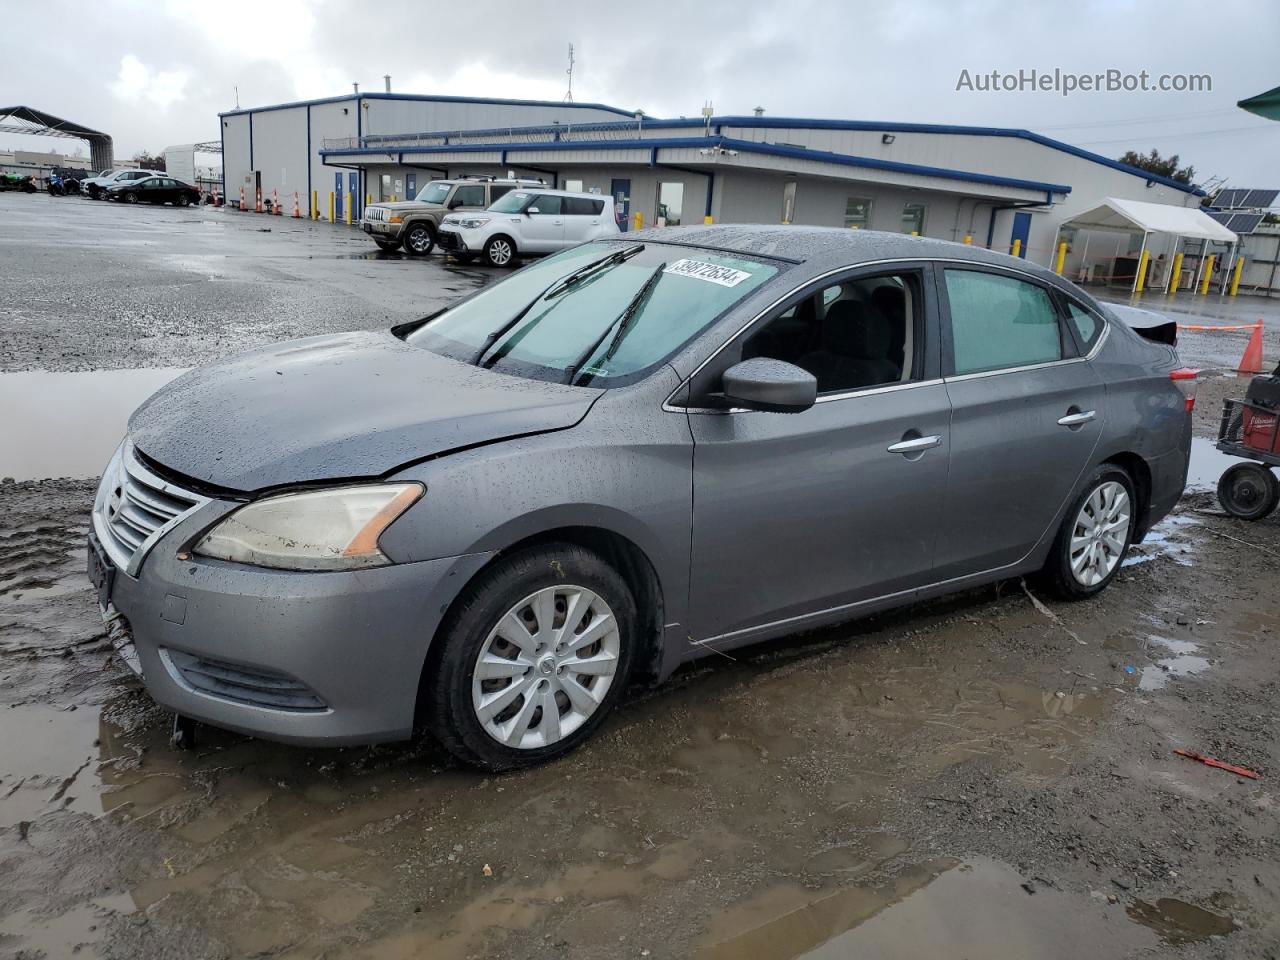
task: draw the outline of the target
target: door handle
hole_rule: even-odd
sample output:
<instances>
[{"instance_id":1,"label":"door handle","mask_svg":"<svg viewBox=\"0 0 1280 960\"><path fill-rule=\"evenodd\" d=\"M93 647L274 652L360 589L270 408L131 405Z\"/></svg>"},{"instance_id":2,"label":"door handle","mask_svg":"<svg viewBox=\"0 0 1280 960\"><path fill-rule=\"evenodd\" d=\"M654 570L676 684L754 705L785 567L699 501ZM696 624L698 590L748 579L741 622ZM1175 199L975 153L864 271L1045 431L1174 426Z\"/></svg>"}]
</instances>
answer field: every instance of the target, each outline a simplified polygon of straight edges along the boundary
<instances>
[{"instance_id":1,"label":"door handle","mask_svg":"<svg viewBox=\"0 0 1280 960\"><path fill-rule=\"evenodd\" d=\"M933 435L904 440L891 445L887 448L887 452L907 455L924 451L941 445L942 439L940 435Z\"/></svg>"},{"instance_id":2,"label":"door handle","mask_svg":"<svg viewBox=\"0 0 1280 960\"><path fill-rule=\"evenodd\" d=\"M1065 415L1056 421L1060 425L1070 427L1079 426L1091 421L1096 418L1096 410L1090 410L1088 411L1082 411Z\"/></svg>"}]
</instances>

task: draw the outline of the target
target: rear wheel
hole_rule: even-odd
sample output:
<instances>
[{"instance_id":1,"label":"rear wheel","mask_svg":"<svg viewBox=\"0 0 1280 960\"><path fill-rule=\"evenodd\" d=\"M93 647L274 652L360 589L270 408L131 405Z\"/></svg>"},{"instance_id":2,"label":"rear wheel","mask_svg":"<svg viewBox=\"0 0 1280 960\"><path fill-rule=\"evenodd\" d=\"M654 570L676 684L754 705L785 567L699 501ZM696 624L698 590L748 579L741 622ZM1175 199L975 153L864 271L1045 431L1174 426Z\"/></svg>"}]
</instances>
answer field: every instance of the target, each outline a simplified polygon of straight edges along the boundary
<instances>
[{"instance_id":1,"label":"rear wheel","mask_svg":"<svg viewBox=\"0 0 1280 960\"><path fill-rule=\"evenodd\" d=\"M137 193L131 191L124 194L123 198L126 203L135 204L138 202L139 198Z\"/></svg>"},{"instance_id":2,"label":"rear wheel","mask_svg":"<svg viewBox=\"0 0 1280 960\"><path fill-rule=\"evenodd\" d=\"M498 235L491 238L485 245L483 252L486 262L491 266L508 266L514 261L516 253L514 242L504 235Z\"/></svg>"},{"instance_id":3,"label":"rear wheel","mask_svg":"<svg viewBox=\"0 0 1280 960\"><path fill-rule=\"evenodd\" d=\"M189 205L191 201L189 195L184 193L180 193L175 200L175 204L180 207L185 207Z\"/></svg>"},{"instance_id":4,"label":"rear wheel","mask_svg":"<svg viewBox=\"0 0 1280 960\"><path fill-rule=\"evenodd\" d=\"M424 684L431 730L451 753L469 765L492 770L529 766L562 755L587 740L617 702L628 680L637 636L635 602L623 578L597 554L571 544L550 544L521 550L497 562L465 589L435 642L443 645L428 666Z\"/></svg>"},{"instance_id":5,"label":"rear wheel","mask_svg":"<svg viewBox=\"0 0 1280 960\"><path fill-rule=\"evenodd\" d=\"M434 247L436 242L435 231L429 224L417 223L409 226L405 232L403 239L403 244L405 251L412 255L418 256L429 254Z\"/></svg>"},{"instance_id":6,"label":"rear wheel","mask_svg":"<svg viewBox=\"0 0 1280 960\"><path fill-rule=\"evenodd\" d=\"M1217 497L1225 511L1237 518L1250 521L1261 520L1270 514L1280 502L1280 483L1270 469L1254 462L1242 462L1228 468L1218 482Z\"/></svg>"},{"instance_id":7,"label":"rear wheel","mask_svg":"<svg viewBox=\"0 0 1280 960\"><path fill-rule=\"evenodd\" d=\"M1133 482L1126 471L1113 464L1102 464L1089 475L1079 495L1068 510L1042 572L1043 582L1050 592L1061 599L1080 599L1094 595L1106 587L1117 574L1132 539L1137 515Z\"/></svg>"}]
</instances>

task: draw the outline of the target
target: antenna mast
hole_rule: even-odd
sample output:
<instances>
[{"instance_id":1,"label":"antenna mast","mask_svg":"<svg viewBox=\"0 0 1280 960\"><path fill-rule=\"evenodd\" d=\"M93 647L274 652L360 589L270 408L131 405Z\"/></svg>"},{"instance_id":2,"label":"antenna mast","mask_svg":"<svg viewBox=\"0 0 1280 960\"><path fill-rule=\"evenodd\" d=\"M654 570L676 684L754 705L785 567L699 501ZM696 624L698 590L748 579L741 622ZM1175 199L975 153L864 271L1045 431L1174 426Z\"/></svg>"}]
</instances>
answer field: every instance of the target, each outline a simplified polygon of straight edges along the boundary
<instances>
[{"instance_id":1,"label":"antenna mast","mask_svg":"<svg viewBox=\"0 0 1280 960\"><path fill-rule=\"evenodd\" d=\"M573 102L572 84L575 59L574 52L574 47L571 42L568 46L568 67L566 71L568 78L568 87L563 102L569 103Z\"/></svg>"}]
</instances>

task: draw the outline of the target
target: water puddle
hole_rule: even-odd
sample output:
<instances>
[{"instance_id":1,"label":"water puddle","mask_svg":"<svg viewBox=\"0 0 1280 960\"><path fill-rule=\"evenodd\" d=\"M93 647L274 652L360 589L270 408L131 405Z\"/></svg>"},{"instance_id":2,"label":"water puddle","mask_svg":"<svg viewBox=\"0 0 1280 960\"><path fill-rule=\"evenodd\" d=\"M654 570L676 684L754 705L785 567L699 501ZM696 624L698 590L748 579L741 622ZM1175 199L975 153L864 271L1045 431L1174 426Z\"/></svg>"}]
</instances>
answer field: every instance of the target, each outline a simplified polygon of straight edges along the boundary
<instances>
[{"instance_id":1,"label":"water puddle","mask_svg":"<svg viewBox=\"0 0 1280 960\"><path fill-rule=\"evenodd\" d=\"M1222 474L1231 465L1242 462L1240 458L1227 455L1216 448L1216 441L1208 438L1193 437L1187 483L1188 488L1197 489L1215 489Z\"/></svg>"},{"instance_id":2,"label":"water puddle","mask_svg":"<svg viewBox=\"0 0 1280 960\"><path fill-rule=\"evenodd\" d=\"M0 942L6 942L13 937L13 945L23 948L15 956L57 958L74 956L78 958L96 958L102 955L94 948L103 935L102 926L115 914L132 914L136 907L128 893L94 899L88 903L77 906L58 916L48 918L27 909L0 919Z\"/></svg>"},{"instance_id":3,"label":"water puddle","mask_svg":"<svg viewBox=\"0 0 1280 960\"><path fill-rule=\"evenodd\" d=\"M779 887L736 906L713 922L696 956L698 960L845 960L852 957L874 957L878 960L913 960L920 957L982 957L986 960L1023 960L1028 957L1074 960L1083 955L1112 956L1156 945L1156 936L1144 925L1129 922L1120 906L1063 893L1036 879L1028 880L1007 865L983 857L960 862L941 861L910 868L882 886L855 886L818 893L794 886Z\"/></svg>"},{"instance_id":4,"label":"water puddle","mask_svg":"<svg viewBox=\"0 0 1280 960\"><path fill-rule=\"evenodd\" d=\"M1159 557L1167 557L1184 566L1192 566L1195 560L1194 541L1187 535L1201 523L1194 517L1182 514L1171 514L1163 519L1150 530L1142 543L1133 545L1121 566L1129 567L1148 562Z\"/></svg>"},{"instance_id":5,"label":"water puddle","mask_svg":"<svg viewBox=\"0 0 1280 960\"><path fill-rule=\"evenodd\" d=\"M0 727L5 731L0 743L0 828L32 820L45 811L66 807L100 814L103 808L92 801L102 786L95 772L101 740L99 711L95 709L66 710L40 704L0 707Z\"/></svg>"},{"instance_id":6,"label":"water puddle","mask_svg":"<svg viewBox=\"0 0 1280 960\"><path fill-rule=\"evenodd\" d=\"M0 478L9 477L19 481L52 478L96 478L124 435L129 415L154 392L185 371L174 367L83 372L26 371L0 374L0 409L6 412L0 423Z\"/></svg>"},{"instance_id":7,"label":"water puddle","mask_svg":"<svg viewBox=\"0 0 1280 960\"><path fill-rule=\"evenodd\" d=\"M1161 898L1152 903L1136 901L1127 907L1127 914L1134 921L1155 931L1166 943L1177 945L1206 940L1211 937L1227 935L1237 929L1234 920L1182 901L1169 898Z\"/></svg>"}]
</instances>

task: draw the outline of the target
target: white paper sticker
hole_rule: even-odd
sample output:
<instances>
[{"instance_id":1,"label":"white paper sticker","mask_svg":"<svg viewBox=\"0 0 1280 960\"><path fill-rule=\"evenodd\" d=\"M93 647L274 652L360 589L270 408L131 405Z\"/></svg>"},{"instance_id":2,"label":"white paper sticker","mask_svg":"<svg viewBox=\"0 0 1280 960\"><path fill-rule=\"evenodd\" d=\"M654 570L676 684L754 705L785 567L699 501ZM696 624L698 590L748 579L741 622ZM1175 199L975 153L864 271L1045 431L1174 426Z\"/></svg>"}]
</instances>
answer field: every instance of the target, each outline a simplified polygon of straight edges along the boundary
<instances>
[{"instance_id":1,"label":"white paper sticker","mask_svg":"<svg viewBox=\"0 0 1280 960\"><path fill-rule=\"evenodd\" d=\"M710 282L727 287L733 287L750 278L752 274L748 272L707 262L691 259L681 259L667 266L664 273L681 275Z\"/></svg>"}]
</instances>

